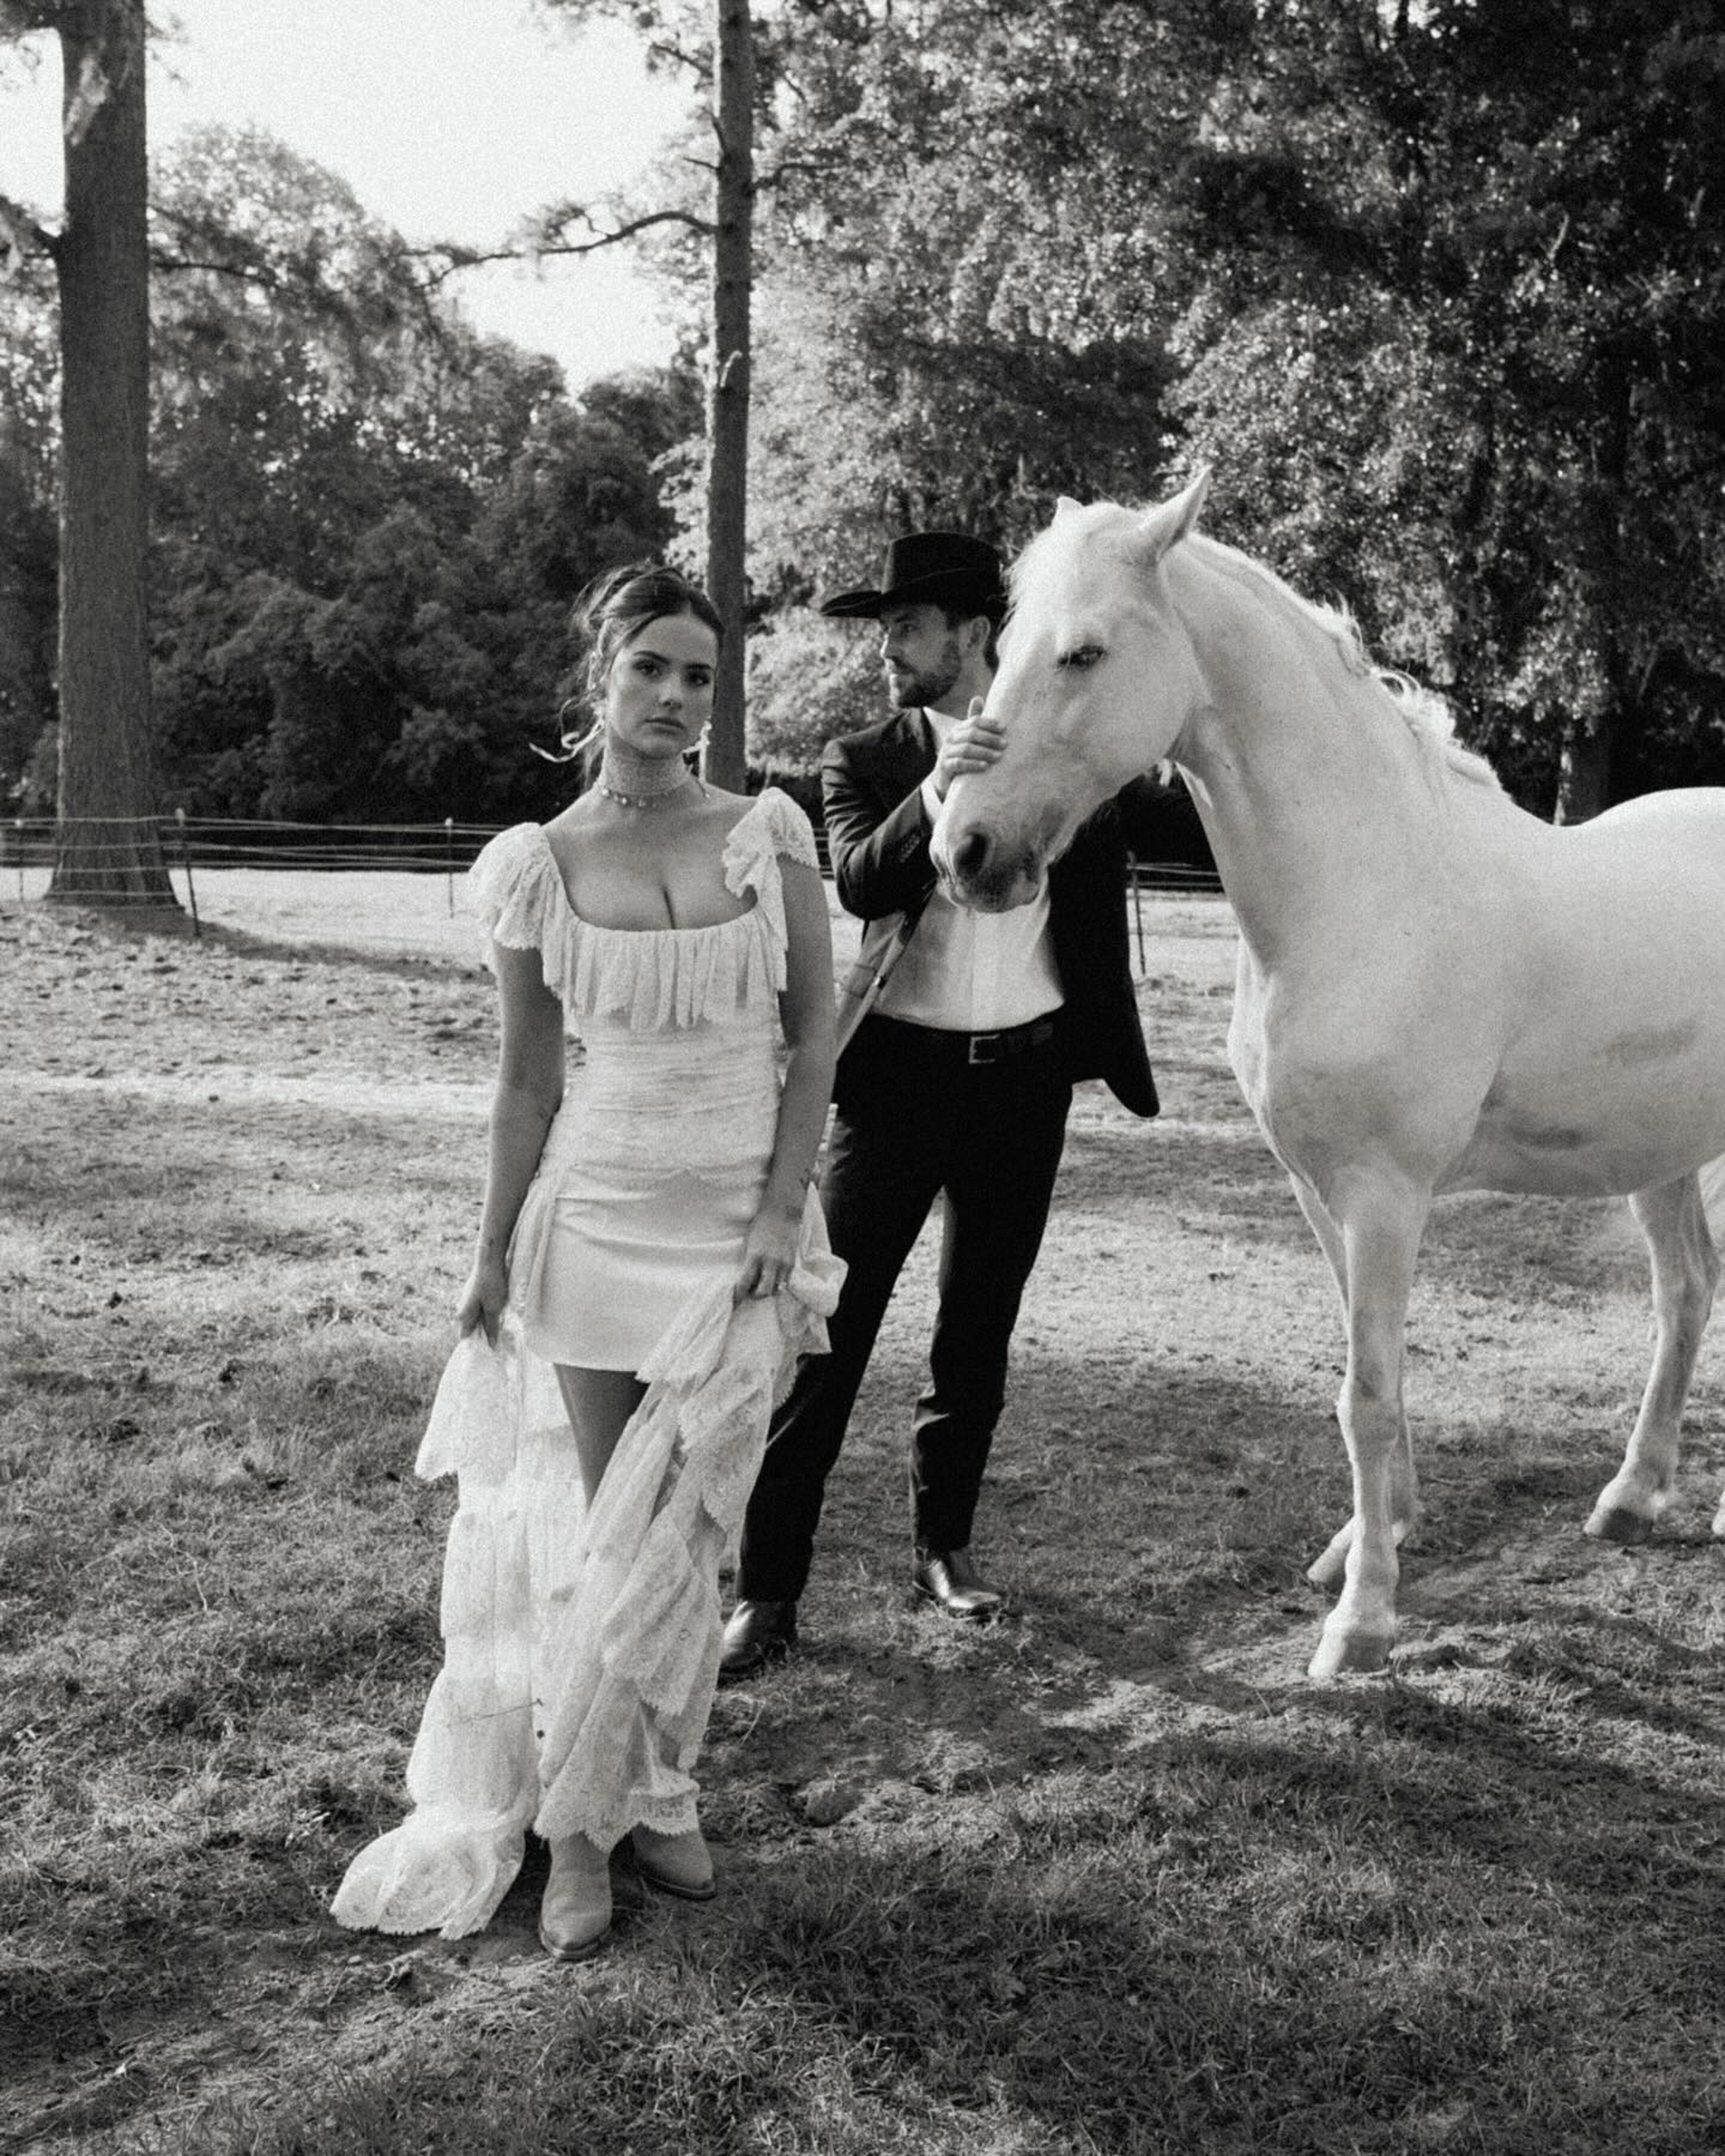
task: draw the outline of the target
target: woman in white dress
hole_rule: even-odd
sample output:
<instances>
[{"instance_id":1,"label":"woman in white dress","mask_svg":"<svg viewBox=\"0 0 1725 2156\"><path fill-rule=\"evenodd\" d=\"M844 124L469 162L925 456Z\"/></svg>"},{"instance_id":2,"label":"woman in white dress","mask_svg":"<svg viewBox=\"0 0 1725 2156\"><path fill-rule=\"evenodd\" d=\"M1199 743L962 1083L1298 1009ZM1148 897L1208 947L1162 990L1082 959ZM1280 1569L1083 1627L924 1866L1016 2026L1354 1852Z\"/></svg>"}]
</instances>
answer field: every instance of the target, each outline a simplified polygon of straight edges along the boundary
<instances>
[{"instance_id":1,"label":"woman in white dress","mask_svg":"<svg viewBox=\"0 0 1725 2156\"><path fill-rule=\"evenodd\" d=\"M474 864L469 895L491 938L503 1033L478 1252L457 1312L461 1340L441 1384L417 1471L461 1476L442 1587L444 1656L407 1772L416 1810L354 1860L333 1907L346 1925L459 1936L486 1923L518 1867L530 1821L551 1847L540 1937L561 1959L594 1952L611 1924L610 1853L625 1834L647 1884L693 1901L715 1891L690 1773L711 1707L720 1641L717 1573L757 1468L768 1415L802 1352L820 1350L843 1269L830 1254L812 1184L834 1065L828 912L806 818L775 789L751 801L704 784L686 762L710 715L720 624L706 597L672 570L652 566L612 572L584 601L588 684L603 748L595 781L558 817L503 832ZM585 1058L565 1073L565 1032L579 1032Z\"/></svg>"}]
</instances>

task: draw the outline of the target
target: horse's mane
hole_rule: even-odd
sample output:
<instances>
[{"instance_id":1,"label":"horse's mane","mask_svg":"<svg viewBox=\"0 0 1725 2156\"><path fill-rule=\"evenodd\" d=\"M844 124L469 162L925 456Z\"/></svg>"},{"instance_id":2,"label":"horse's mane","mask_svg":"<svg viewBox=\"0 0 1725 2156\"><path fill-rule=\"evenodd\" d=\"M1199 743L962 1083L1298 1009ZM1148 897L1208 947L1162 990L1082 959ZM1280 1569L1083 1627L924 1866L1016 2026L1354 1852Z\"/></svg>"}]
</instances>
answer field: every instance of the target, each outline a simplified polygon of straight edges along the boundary
<instances>
[{"instance_id":1,"label":"horse's mane","mask_svg":"<svg viewBox=\"0 0 1725 2156\"><path fill-rule=\"evenodd\" d=\"M1223 543L1199 534L1201 544L1222 563L1258 580L1330 641L1347 673L1378 685L1421 748L1464 780L1501 791L1501 781L1487 758L1464 745L1456 737L1453 713L1442 697L1399 670L1378 665L1367 651L1357 623L1346 609L1307 600L1266 565Z\"/></svg>"},{"instance_id":2,"label":"horse's mane","mask_svg":"<svg viewBox=\"0 0 1725 2156\"><path fill-rule=\"evenodd\" d=\"M1193 534L1181 544L1197 548L1216 566L1257 581L1328 640L1346 672L1377 687L1431 763L1472 783L1501 791L1501 783L1489 762L1456 739L1453 713L1440 696L1398 670L1380 666L1371 658L1354 619L1346 610L1307 600L1264 563L1205 534ZM1036 535L1012 566L1008 577L1014 600L1030 580L1030 575L1058 551L1063 523L1057 522ZM1094 508L1111 507L1135 531L1143 512L1098 503ZM1099 537L1102 535L1092 522L1088 530Z\"/></svg>"}]
</instances>

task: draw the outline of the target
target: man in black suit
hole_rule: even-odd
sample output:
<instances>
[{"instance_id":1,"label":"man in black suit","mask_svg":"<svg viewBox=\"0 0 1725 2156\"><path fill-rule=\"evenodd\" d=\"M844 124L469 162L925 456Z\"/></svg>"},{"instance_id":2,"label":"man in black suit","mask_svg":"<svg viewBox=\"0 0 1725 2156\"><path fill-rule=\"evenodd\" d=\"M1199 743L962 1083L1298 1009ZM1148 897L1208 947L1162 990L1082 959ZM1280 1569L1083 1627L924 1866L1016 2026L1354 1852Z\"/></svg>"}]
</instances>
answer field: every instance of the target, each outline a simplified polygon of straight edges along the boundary
<instances>
[{"instance_id":1,"label":"man in black suit","mask_svg":"<svg viewBox=\"0 0 1725 2156\"><path fill-rule=\"evenodd\" d=\"M957 907L937 888L928 841L950 783L999 756L1000 728L982 716L1007 599L994 549L961 535L924 531L889 545L880 586L828 598L824 614L879 619L893 716L825 748L821 777L831 861L841 903L864 921L863 971L915 923L878 996L841 1054L822 1195L833 1248L849 1267L827 1355L808 1358L775 1423L744 1524L735 1610L727 1626L720 1674L735 1681L783 1655L793 1643L825 1484L896 1279L937 1197L944 1200L938 1313L909 1453L914 1589L952 1616L979 1620L997 1614L1004 1597L983 1581L970 1555L973 1515L1006 1385L1010 1336L1045 1224L1075 1080L1100 1076L1133 1114L1152 1116L1158 1107L1131 984L1124 892L1126 846L1145 851L1165 797L1150 785L1131 787L1089 820L1050 876L1043 900L1007 915L978 915Z\"/></svg>"}]
</instances>

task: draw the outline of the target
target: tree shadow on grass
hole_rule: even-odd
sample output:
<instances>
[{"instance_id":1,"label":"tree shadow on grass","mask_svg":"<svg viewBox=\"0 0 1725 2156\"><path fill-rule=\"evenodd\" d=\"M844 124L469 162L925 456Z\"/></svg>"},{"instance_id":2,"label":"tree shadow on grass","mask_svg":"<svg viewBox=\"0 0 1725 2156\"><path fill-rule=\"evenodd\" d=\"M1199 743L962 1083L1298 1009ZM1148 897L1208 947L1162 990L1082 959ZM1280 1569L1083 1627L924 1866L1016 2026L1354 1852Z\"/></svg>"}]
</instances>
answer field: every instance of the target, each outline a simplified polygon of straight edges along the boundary
<instances>
[{"instance_id":1,"label":"tree shadow on grass","mask_svg":"<svg viewBox=\"0 0 1725 2156\"><path fill-rule=\"evenodd\" d=\"M1716 1974L1713 1943L1725 1801L1691 1751L1681 1771L1609 1757L1596 1739L1606 1717L1716 1745L1715 1721L1663 1707L1656 1688L1698 1675L1695 1653L1637 1627L1651 1660L1638 1685L1609 1679L1554 1717L1549 1681L1573 1683L1612 1626L1604 1618L1554 1645L1525 1644L1496 1665L1517 1681L1470 1699L1414 1684L1253 1684L1249 1713L1169 1727L1105 1659L1116 1700L1100 1700L1085 1747L1050 1743L1052 1702L1007 1649L965 1669L969 1768L943 1778L925 1771L938 1698L918 1734L906 1725L903 1675L879 1656L847 1663L842 1688L852 1729L888 1732L874 1763L926 1793L923 1814L862 1806L837 1829L778 1854L750 1891L735 1952L915 2068L936 2059L941 2088L996 2088L1014 2112L1059 2095L1047 2122L1070 2128L1070 2096L1032 2064L1045 2053L1084 2086L1086 2128L1110 2121L1109 2147L1226 2145L1148 2137L1175 2088L1201 2096L1194 2127L1265 2138L1239 2146L1320 2147L1266 2131L1267 2115L1233 2112L1224 2095L1272 2088L1289 2117L1345 2099L1350 2125L1400 2115L1385 2090L1438 2092L1471 2051L1471 2100L1509 2118L1522 2097L1505 2030L1525 2011L1542 2030L1528 2052L1563 2036L1547 1980L1552 1954L1583 1966L1626 1935L1639 1940L1634 1991L1651 2015L1659 1998L1697 2034ZM1412 1994L1427 1981L1465 2006L1448 2067L1421 2057L1435 2041ZM1568 2008L1579 2055L1609 2039L1608 2013L1588 2037L1590 1977ZM1381 1880L1361 1900L1330 1895L1324 1883L1362 1866ZM1705 2147L1679 2107L1665 2148ZM1147 2048L1133 2049L1113 2021L1128 1996ZM1202 2058L1182 2058L1184 2030L1205 2032ZM919 1981L902 1971L907 1951L927 1959ZM1594 2090L1602 2132L1617 2102ZM993 1842L967 1814L994 1812ZM1496 1997L1495 2029L1471 2018ZM969 1974L936 1983L936 1962Z\"/></svg>"},{"instance_id":2,"label":"tree shadow on grass","mask_svg":"<svg viewBox=\"0 0 1725 2156\"><path fill-rule=\"evenodd\" d=\"M607 1952L514 2023L495 2013L448 2019L329 2103L412 2123L414 2147L456 2147L447 2099L423 2085L432 2057L461 2083L464 2125L530 2108L543 2146L579 2145L594 2156L654 2146L728 2152L777 2145L862 2153L907 2139L951 2152L1370 2150L1388 2156L1459 2134L1463 2146L1523 2147L1542 2126L1567 2150L1705 2150L1713 2062L1714 1919L1725 1796L1553 1743L1549 1727L1418 1690L1341 1688L1268 1701L1257 1722L1183 1727L1104 1763L922 1782L894 1811L863 1805L835 1826L733 1835L719 1845L722 1898L698 1911L629 1898ZM532 1859L493 1930L530 1932L543 1864ZM860 1720L892 1707L875 1669L847 1673ZM1009 1732L1014 1700L977 1671L989 1720ZM482 1941L447 1958L483 1966Z\"/></svg>"},{"instance_id":3,"label":"tree shadow on grass","mask_svg":"<svg viewBox=\"0 0 1725 2156\"><path fill-rule=\"evenodd\" d=\"M1400 2154L1449 2120L1463 2088L1471 2146L1519 2147L1540 2121L1569 2133L1565 2148L1701 2150L1711 2023L1711 1925L1725 1797L1553 1746L1549 1730L1412 1688L1339 1688L1261 1698L1256 1721L1182 1728L1095 1760L921 1779L895 1813L863 1806L836 1826L733 1833L720 1844L721 1901L693 1912L624 1893L617 1934L602 1959L534 1993L531 2014L462 2011L416 2033L405 2009L437 1996L420 1942L326 1940L388 1970L360 2077L321 2077L317 2109L333 2130L299 2140L254 2117L245 2139L201 2130L199 2149L456 2148L484 2122L531 2117L542 2147L580 2146L594 2156L654 2146L740 2152L770 2144L862 2153L908 2137L950 2152L1365 2150ZM431 1958L473 1971L530 1953L544 1861L536 1849L488 1935ZM1011 1744L1026 1707L1008 1666L967 1672L983 1722ZM877 1725L902 1707L877 1659L843 1671L853 1721ZM1609 2046L1616 2071L1602 2081L1586 2065ZM1615 1941L1615 1983L1596 1980Z\"/></svg>"},{"instance_id":4,"label":"tree shadow on grass","mask_svg":"<svg viewBox=\"0 0 1725 2156\"><path fill-rule=\"evenodd\" d=\"M1610 2039L1609 2020L1580 2001L1556 2004L1543 1965L1548 1953L1596 1949L1616 1911L1599 1899L1611 1866L1572 1870L1538 1945L1500 1945L1465 1917L1442 1946L1396 1951L1398 1912L1333 1884L1348 1864L1305 1832L1278 1831L1277 1806L1346 1808L1350 1797L1267 1760L1255 1765L1267 1801L1253 1859L1232 1889L1193 1847L1171 1866L1145 1861L1145 1827L1107 1823L1084 1854L1058 1851L1010 1868L957 1870L935 1855L893 1862L827 1856L817 1885L781 1866L755 1895L727 1956L740 1978L782 1992L792 2011L825 2018L910 2091L968 2109L990 2103L1027 2130L1112 2150L1403 2149L1418 2144L1421 2115L1454 2117L1458 2087L1482 2146L1527 2146L1484 2137L1597 2105L1596 2126L1670 2151L1706 2147L1694 2102L1706 2091L1699 1954L1669 1971L1667 2033L1694 2046L1687 2086L1663 2091L1628 2070L1621 2094L1590 2096L1585 2057ZM1514 1904L1546 1899L1541 1849L1529 1845L1499 1859L1534 1868L1511 1882ZM1382 1836L1356 1845L1365 1863L1406 1861Z\"/></svg>"},{"instance_id":5,"label":"tree shadow on grass","mask_svg":"<svg viewBox=\"0 0 1725 2156\"><path fill-rule=\"evenodd\" d=\"M1400 1692L1363 1711L1358 1694L1330 1693L1276 1726L1181 1732L1086 1780L1067 1771L925 1790L921 1814L855 1813L833 1829L722 1849L725 1895L712 1911L638 1914L571 2008L569 2042L605 2038L641 2061L631 2097L586 2146L622 2148L675 2088L694 2147L743 2149L771 2122L796 2146L869 2147L819 2139L810 2061L835 2062L850 2100L949 2149L1406 2150L1427 2116L1455 2128L1461 2088L1475 2146L1519 2147L1539 2121L1571 2130L1565 2148L1703 2150L1711 2035L1713 1859L1671 1847L1676 1807L1698 1852L1719 1846L1725 1801L1609 1763L1552 1759L1547 1738L1465 1705ZM745 2072L724 2034L703 2048L730 2071L647 2064L652 2011L633 1974L638 1954L669 1974L687 2018L760 2008L775 2036L751 2046ZM582 2097L560 2080L545 2090L548 2125L566 2127ZM852 1672L860 1713L880 1704L867 1673ZM1616 1984L1598 1984L1599 1957L1616 1941ZM1609 2052L1615 2071L1602 2080L1587 2062Z\"/></svg>"},{"instance_id":6,"label":"tree shadow on grass","mask_svg":"<svg viewBox=\"0 0 1725 2156\"><path fill-rule=\"evenodd\" d=\"M1333 1595L1308 1584L1304 1569L1347 1514L1349 1478L1333 1416L1319 1392L1294 1417L1282 1386L1240 1371L1157 1370L1156 1427L1143 1436L1107 1411L1051 1436L1038 1400L1069 1389L1058 1364L1046 1363L1019 1389L984 1493L979 1547L1015 1605L999 1628L961 1627L914 1604L893 1553L906 1545L895 1493L903 1438L866 1396L842 1477L835 1478L794 1672L756 1693L765 1711L721 1708L714 1727L748 1738L725 1768L749 1774L764 1751L774 1778L793 1784L831 1769L913 1780L929 1765L917 1732L945 1732L986 1770L1009 1776L1061 1757L1094 1763L1104 1756L1110 1699L1160 1696L1166 1718L1197 1709L1255 1719L1269 1703L1310 1697L1304 1669ZM1471 1456L1431 1462L1429 1528L1403 1553L1403 1639L1444 1667L1498 1663L1517 1627L1570 1628L1548 1674L1568 1684L1594 1677L1597 1711L1643 1719L1651 1730L1711 1745L1719 1721L1705 1705L1598 1668L1597 1638L1636 1619L1611 1614L1628 1562L1661 1579L1708 1555L1702 1543L1662 1535L1633 1560L1578 1533L1593 1492L1616 1460L1609 1453L1521 1461L1490 1474ZM1703 1665L1700 1652L1640 1625L1672 1670Z\"/></svg>"},{"instance_id":7,"label":"tree shadow on grass","mask_svg":"<svg viewBox=\"0 0 1725 2156\"><path fill-rule=\"evenodd\" d=\"M1242 1109L1239 1119L1165 1134L1108 1120L1076 1127L1070 1135L1057 1203L1091 1219L1130 1229L1151 1220L1176 1219L1195 1234L1211 1233L1244 1248L1318 1249L1284 1171ZM1648 1264L1645 1245L1621 1198L1557 1198L1510 1192L1468 1191L1437 1198L1422 1236L1418 1278L1430 1287L1483 1291L1507 1279L1524 1292L1528 1279L1579 1294L1646 1291Z\"/></svg>"}]
</instances>

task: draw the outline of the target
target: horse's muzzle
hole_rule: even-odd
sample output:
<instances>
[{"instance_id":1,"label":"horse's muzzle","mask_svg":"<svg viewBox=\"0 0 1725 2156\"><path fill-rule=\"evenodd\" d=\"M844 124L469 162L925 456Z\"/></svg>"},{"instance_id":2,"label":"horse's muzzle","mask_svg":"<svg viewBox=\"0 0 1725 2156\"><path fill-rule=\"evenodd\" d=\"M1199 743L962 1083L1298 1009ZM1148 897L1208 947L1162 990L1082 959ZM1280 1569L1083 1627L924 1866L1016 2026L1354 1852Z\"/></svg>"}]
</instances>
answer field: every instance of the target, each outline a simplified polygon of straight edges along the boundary
<instances>
[{"instance_id":1,"label":"horse's muzzle","mask_svg":"<svg viewBox=\"0 0 1725 2156\"><path fill-rule=\"evenodd\" d=\"M951 898L962 904L982 912L1005 912L1032 902L1042 888L1041 877L1027 849L1002 845L983 827L975 824L935 848L936 866Z\"/></svg>"}]
</instances>

